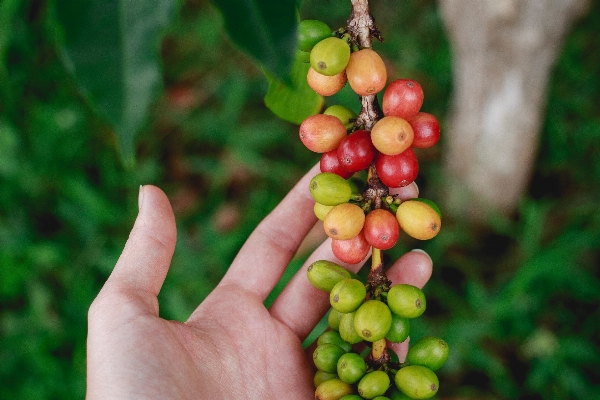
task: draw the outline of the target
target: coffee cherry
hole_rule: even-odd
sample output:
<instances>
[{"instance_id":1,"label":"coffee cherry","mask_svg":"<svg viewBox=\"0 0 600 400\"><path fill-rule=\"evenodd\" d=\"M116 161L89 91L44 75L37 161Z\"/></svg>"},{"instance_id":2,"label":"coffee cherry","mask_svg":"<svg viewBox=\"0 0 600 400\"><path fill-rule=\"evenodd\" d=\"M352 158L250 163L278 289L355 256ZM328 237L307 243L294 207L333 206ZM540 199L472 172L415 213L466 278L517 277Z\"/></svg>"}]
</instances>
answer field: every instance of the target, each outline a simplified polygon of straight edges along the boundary
<instances>
[{"instance_id":1,"label":"coffee cherry","mask_svg":"<svg viewBox=\"0 0 600 400\"><path fill-rule=\"evenodd\" d=\"M441 228L441 220L440 216L430 205L420 201L413 200L409 200L401 203L398 208L396 215L397 220L403 230L411 237L421 240L427 240L436 236L439 232Z\"/></svg>"},{"instance_id":2,"label":"coffee cherry","mask_svg":"<svg viewBox=\"0 0 600 400\"><path fill-rule=\"evenodd\" d=\"M323 221L328 212L334 207L332 206L327 206L317 202L315 202L315 204L313 208L315 214L319 220Z\"/></svg>"},{"instance_id":3,"label":"coffee cherry","mask_svg":"<svg viewBox=\"0 0 600 400\"><path fill-rule=\"evenodd\" d=\"M349 203L344 203L337 205L331 209L325 218L324 223L324 229L327 235L333 239L346 240L351 239L358 235L363 228L365 217L363 210L357 205Z\"/></svg>"},{"instance_id":4,"label":"coffee cherry","mask_svg":"<svg viewBox=\"0 0 600 400\"><path fill-rule=\"evenodd\" d=\"M434 371L442 367L446 362L449 356L449 348L446 342L440 338L431 336L427 336L420 339L416 343L412 343L407 354L406 361L412 365L419 365L424 366Z\"/></svg>"},{"instance_id":5,"label":"coffee cherry","mask_svg":"<svg viewBox=\"0 0 600 400\"><path fill-rule=\"evenodd\" d=\"M353 353L348 352L340 357L337 364L337 373L340 379L345 382L352 384L357 382L365 375L367 368L366 362L364 360L359 354Z\"/></svg>"},{"instance_id":6,"label":"coffee cherry","mask_svg":"<svg viewBox=\"0 0 600 400\"><path fill-rule=\"evenodd\" d=\"M332 331L327 331L320 335L317 340L317 345L328 344L334 344L340 347L346 351L346 352L350 352L352 349L352 345L344 341L340 336L339 332L331 330Z\"/></svg>"},{"instance_id":7,"label":"coffee cherry","mask_svg":"<svg viewBox=\"0 0 600 400\"><path fill-rule=\"evenodd\" d=\"M358 130L342 139L337 149L337 156L343 168L349 171L356 172L363 170L369 167L376 155L376 150L372 143L369 131L363 130Z\"/></svg>"},{"instance_id":8,"label":"coffee cherry","mask_svg":"<svg viewBox=\"0 0 600 400\"><path fill-rule=\"evenodd\" d=\"M363 400L363 397L353 394L349 394L351 395L347 395L340 398L340 400Z\"/></svg>"},{"instance_id":9,"label":"coffee cherry","mask_svg":"<svg viewBox=\"0 0 600 400\"><path fill-rule=\"evenodd\" d=\"M380 301L376 300L368 300L361 305L355 313L353 318L354 328L359 336L365 340L370 342L374 342L385 337L391 326L392 319L390 309L387 305Z\"/></svg>"},{"instance_id":10,"label":"coffee cherry","mask_svg":"<svg viewBox=\"0 0 600 400\"><path fill-rule=\"evenodd\" d=\"M371 139L374 146L379 152L388 155L396 155L401 153L411 146L414 136L413 129L407 121L398 117L388 116L390 117L384 117L375 124L371 132Z\"/></svg>"},{"instance_id":11,"label":"coffee cherry","mask_svg":"<svg viewBox=\"0 0 600 400\"><path fill-rule=\"evenodd\" d=\"M409 119L418 113L422 105L424 97L423 91L420 85L415 81L407 79L399 79L394 81L388 86L384 92L382 100L382 109L385 116L394 116L406 119Z\"/></svg>"},{"instance_id":12,"label":"coffee cherry","mask_svg":"<svg viewBox=\"0 0 600 400\"><path fill-rule=\"evenodd\" d=\"M338 282L344 279L350 278L351 276L350 272L345 269L341 266L330 261L324 260L320 260L312 263L307 270L307 277L312 285L319 289L329 293Z\"/></svg>"},{"instance_id":13,"label":"coffee cherry","mask_svg":"<svg viewBox=\"0 0 600 400\"><path fill-rule=\"evenodd\" d=\"M409 148L399 154L391 156L384 154L379 154L375 162L376 170L381 181L387 186L391 188L394 188L406 186L414 181L418 175L419 167L417 158L412 148Z\"/></svg>"},{"instance_id":14,"label":"coffee cherry","mask_svg":"<svg viewBox=\"0 0 600 400\"><path fill-rule=\"evenodd\" d=\"M399 284L392 287L389 291L387 297L387 303L392 312L397 315L404 318L416 318L423 314L426 308L426 300L423 292L417 287L407 284Z\"/></svg>"},{"instance_id":15,"label":"coffee cherry","mask_svg":"<svg viewBox=\"0 0 600 400\"><path fill-rule=\"evenodd\" d=\"M414 137L412 147L417 148L427 148L436 144L440 138L440 127L437 118L431 114L420 112L408 119L408 122L411 126L414 133Z\"/></svg>"},{"instance_id":16,"label":"coffee cherry","mask_svg":"<svg viewBox=\"0 0 600 400\"><path fill-rule=\"evenodd\" d=\"M330 343L326 343L321 345L318 345L313 353L313 360L315 365L319 370L331 373L336 373L337 369L337 365L338 359L347 352L340 347L336 345Z\"/></svg>"},{"instance_id":17,"label":"coffee cherry","mask_svg":"<svg viewBox=\"0 0 600 400\"><path fill-rule=\"evenodd\" d=\"M324 205L333 206L348 202L352 195L352 190L350 184L343 178L336 174L328 172L324 172L316 175L310 182L310 192L315 201Z\"/></svg>"},{"instance_id":18,"label":"coffee cherry","mask_svg":"<svg viewBox=\"0 0 600 400\"><path fill-rule=\"evenodd\" d=\"M325 110L322 114L331 115L337 117L344 125L348 129L353 129L357 115L354 111L342 105L332 105Z\"/></svg>"},{"instance_id":19,"label":"coffee cherry","mask_svg":"<svg viewBox=\"0 0 600 400\"><path fill-rule=\"evenodd\" d=\"M326 38L331 36L331 30L327 24L318 20L302 20L298 25L298 35L297 48L302 51L306 52L310 52L317 43Z\"/></svg>"},{"instance_id":20,"label":"coffee cherry","mask_svg":"<svg viewBox=\"0 0 600 400\"><path fill-rule=\"evenodd\" d=\"M372 399L385 393L389 387L391 382L389 376L386 372L382 371L372 371L365 375L360 381L358 385L358 392L363 398L368 399Z\"/></svg>"},{"instance_id":21,"label":"coffee cherry","mask_svg":"<svg viewBox=\"0 0 600 400\"><path fill-rule=\"evenodd\" d=\"M340 143L347 135L346 129L339 119L329 115L320 114L316 114L305 119L300 126L299 131L299 136L303 144L310 150L318 153L322 153L336 149Z\"/></svg>"},{"instance_id":22,"label":"coffee cherry","mask_svg":"<svg viewBox=\"0 0 600 400\"><path fill-rule=\"evenodd\" d=\"M392 323L390 328L386 336L389 341L393 343L400 343L407 339L410 331L410 323L409 319L405 318L399 316L392 312Z\"/></svg>"},{"instance_id":23,"label":"coffee cherry","mask_svg":"<svg viewBox=\"0 0 600 400\"><path fill-rule=\"evenodd\" d=\"M433 397L437 392L439 388L439 381L435 373L426 367L417 365L410 365L400 369L394 379L397 388L412 399L427 399Z\"/></svg>"},{"instance_id":24,"label":"coffee cherry","mask_svg":"<svg viewBox=\"0 0 600 400\"><path fill-rule=\"evenodd\" d=\"M337 374L333 373L329 373L324 371L317 370L314 376L313 381L315 388L317 387L323 382L330 379L334 379L338 378L339 379Z\"/></svg>"},{"instance_id":25,"label":"coffee cherry","mask_svg":"<svg viewBox=\"0 0 600 400\"><path fill-rule=\"evenodd\" d=\"M328 325L332 330L337 331L339 332L339 328L340 324L342 318L345 314L338 311L334 309L331 309L328 315ZM341 333L340 336L341 338Z\"/></svg>"},{"instance_id":26,"label":"coffee cherry","mask_svg":"<svg viewBox=\"0 0 600 400\"><path fill-rule=\"evenodd\" d=\"M344 279L336 284L330 293L330 305L336 310L343 313L347 313L355 311L363 302L366 296L366 289L364 284L360 281L356 279Z\"/></svg>"},{"instance_id":27,"label":"coffee cherry","mask_svg":"<svg viewBox=\"0 0 600 400\"><path fill-rule=\"evenodd\" d=\"M345 179L350 178L354 173L347 170L343 167L338 158L337 153L337 149L329 151L322 154L320 161L320 168L321 172L331 172L336 174L340 176Z\"/></svg>"},{"instance_id":28,"label":"coffee cherry","mask_svg":"<svg viewBox=\"0 0 600 400\"><path fill-rule=\"evenodd\" d=\"M338 400L346 395L352 394L354 390L351 385L344 382L339 379L334 378L325 381L318 386L315 392L315 400Z\"/></svg>"},{"instance_id":29,"label":"coffee cherry","mask_svg":"<svg viewBox=\"0 0 600 400\"><path fill-rule=\"evenodd\" d=\"M339 328L339 333L343 340L352 344L356 344L362 342L363 338L359 336L354 327L354 319L355 313L348 313L343 315L340 321Z\"/></svg>"},{"instance_id":30,"label":"coffee cherry","mask_svg":"<svg viewBox=\"0 0 600 400\"><path fill-rule=\"evenodd\" d=\"M310 63L313 69L319 73L324 75L331 76L336 75L344 71L350 59L350 48L347 42L336 37L329 37L319 42L312 48L310 56Z\"/></svg>"},{"instance_id":31,"label":"coffee cherry","mask_svg":"<svg viewBox=\"0 0 600 400\"><path fill-rule=\"evenodd\" d=\"M378 396L374 398L372 399L374 400L390 400L390 398L385 396Z\"/></svg>"},{"instance_id":32,"label":"coffee cherry","mask_svg":"<svg viewBox=\"0 0 600 400\"><path fill-rule=\"evenodd\" d=\"M376 52L369 48L366 48L352 53L346 69L347 78L350 85L354 92L361 96L365 96L375 94L381 91L385 86L387 78L387 72L386 67L382 59Z\"/></svg>"},{"instance_id":33,"label":"coffee cherry","mask_svg":"<svg viewBox=\"0 0 600 400\"><path fill-rule=\"evenodd\" d=\"M371 246L367 241L364 234L364 229L354 238L347 240L341 240L333 239L331 243L332 252L339 260L349 264L356 264L364 260L367 256L371 247Z\"/></svg>"},{"instance_id":34,"label":"coffee cherry","mask_svg":"<svg viewBox=\"0 0 600 400\"><path fill-rule=\"evenodd\" d=\"M372 246L378 249L385 250L392 248L396 243L399 237L400 231L400 227L396 218L390 211L383 209L375 209L368 213L365 219L363 230L366 241Z\"/></svg>"},{"instance_id":35,"label":"coffee cherry","mask_svg":"<svg viewBox=\"0 0 600 400\"><path fill-rule=\"evenodd\" d=\"M331 96L333 95L343 88L347 80L345 72L343 71L338 74L331 76L320 74L311 67L310 66L307 76L307 83L314 91L322 96Z\"/></svg>"}]
</instances>

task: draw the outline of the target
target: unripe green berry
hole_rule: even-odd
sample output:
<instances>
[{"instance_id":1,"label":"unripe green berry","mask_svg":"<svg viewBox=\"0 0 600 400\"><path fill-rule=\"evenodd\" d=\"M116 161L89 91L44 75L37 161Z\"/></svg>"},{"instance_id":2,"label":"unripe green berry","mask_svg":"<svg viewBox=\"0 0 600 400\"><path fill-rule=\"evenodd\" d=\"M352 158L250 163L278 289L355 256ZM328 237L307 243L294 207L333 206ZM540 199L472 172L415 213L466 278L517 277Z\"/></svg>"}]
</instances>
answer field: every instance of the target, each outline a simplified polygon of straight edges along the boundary
<instances>
[{"instance_id":1,"label":"unripe green berry","mask_svg":"<svg viewBox=\"0 0 600 400\"><path fill-rule=\"evenodd\" d=\"M333 344L327 343L318 346L313 353L313 360L316 367L320 370L331 373L337 373L337 363L339 359L346 351L340 347Z\"/></svg>"},{"instance_id":2,"label":"unripe green berry","mask_svg":"<svg viewBox=\"0 0 600 400\"><path fill-rule=\"evenodd\" d=\"M413 399L427 399L433 397L437 392L439 388L439 381L436 374L427 367L416 365L410 365L400 369L395 376L394 380L397 387L399 389L406 395Z\"/></svg>"},{"instance_id":3,"label":"unripe green berry","mask_svg":"<svg viewBox=\"0 0 600 400\"><path fill-rule=\"evenodd\" d=\"M362 338L370 342L374 342L385 337L391 326L392 320L391 312L387 305L378 300L368 300L360 306L355 313L353 322L356 333Z\"/></svg>"},{"instance_id":4,"label":"unripe green berry","mask_svg":"<svg viewBox=\"0 0 600 400\"><path fill-rule=\"evenodd\" d=\"M298 26L298 37L297 48L302 51L306 52L310 52L317 43L326 38L331 36L331 30L327 24L318 20L302 20Z\"/></svg>"},{"instance_id":5,"label":"unripe green berry","mask_svg":"<svg viewBox=\"0 0 600 400\"><path fill-rule=\"evenodd\" d=\"M339 332L339 328L341 320L344 314L334 309L331 309L328 316L328 325L332 330L337 331Z\"/></svg>"},{"instance_id":6,"label":"unripe green berry","mask_svg":"<svg viewBox=\"0 0 600 400\"><path fill-rule=\"evenodd\" d=\"M406 318L416 318L423 314L426 308L426 299L420 288L407 284L399 284L392 287L389 291L387 297L387 304L394 314Z\"/></svg>"},{"instance_id":7,"label":"unripe green berry","mask_svg":"<svg viewBox=\"0 0 600 400\"><path fill-rule=\"evenodd\" d=\"M334 116L338 118L345 125L346 129L350 129L354 126L357 115L354 111L349 108L342 105L333 105L324 110L323 114Z\"/></svg>"},{"instance_id":8,"label":"unripe green berry","mask_svg":"<svg viewBox=\"0 0 600 400\"><path fill-rule=\"evenodd\" d=\"M340 398L339 400L363 400L363 397L360 396L355 394L350 394L352 395L347 395Z\"/></svg>"},{"instance_id":9,"label":"unripe green berry","mask_svg":"<svg viewBox=\"0 0 600 400\"><path fill-rule=\"evenodd\" d=\"M348 313L343 315L339 325L339 332L343 340L352 344L359 343L363 341L363 337L359 336L354 327L354 317L355 313Z\"/></svg>"},{"instance_id":10,"label":"unripe green berry","mask_svg":"<svg viewBox=\"0 0 600 400\"><path fill-rule=\"evenodd\" d=\"M374 371L370 372L363 377L358 384L358 392L363 398L368 399L372 399L376 397L384 394L388 389L390 385L390 380L389 376L386 372L382 371Z\"/></svg>"},{"instance_id":11,"label":"unripe green berry","mask_svg":"<svg viewBox=\"0 0 600 400\"><path fill-rule=\"evenodd\" d=\"M411 343L406 360L411 365L421 365L435 371L443 366L449 357L449 348L446 342L440 338L431 336L421 337L415 344Z\"/></svg>"},{"instance_id":12,"label":"unripe green berry","mask_svg":"<svg viewBox=\"0 0 600 400\"><path fill-rule=\"evenodd\" d=\"M346 351L346 352L350 352L352 349L352 345L349 343L344 341L340 336L339 332L331 330L333 331L327 331L320 335L317 341L317 345L328 344L326 343L334 344L340 347Z\"/></svg>"},{"instance_id":13,"label":"unripe green berry","mask_svg":"<svg viewBox=\"0 0 600 400\"><path fill-rule=\"evenodd\" d=\"M346 67L350 58L350 48L347 42L337 37L329 37L319 42L312 48L310 56L310 63L314 70L324 75L331 76L341 73Z\"/></svg>"},{"instance_id":14,"label":"unripe green berry","mask_svg":"<svg viewBox=\"0 0 600 400\"><path fill-rule=\"evenodd\" d=\"M365 375L367 368L366 362L364 360L359 354L349 352L341 356L338 361L337 366L337 373L340 379L345 382L352 384L357 382Z\"/></svg>"},{"instance_id":15,"label":"unripe green berry","mask_svg":"<svg viewBox=\"0 0 600 400\"><path fill-rule=\"evenodd\" d=\"M408 337L410 330L410 323L409 319L401 317L393 313L392 314L392 323L390 328L386 336L387 339L394 343L400 343L404 341Z\"/></svg>"},{"instance_id":16,"label":"unripe green berry","mask_svg":"<svg viewBox=\"0 0 600 400\"><path fill-rule=\"evenodd\" d=\"M352 190L350 184L343 178L335 173L327 172L322 172L313 177L310 183L310 192L315 201L324 205L333 206L348 202L352 195Z\"/></svg>"},{"instance_id":17,"label":"unripe green berry","mask_svg":"<svg viewBox=\"0 0 600 400\"><path fill-rule=\"evenodd\" d=\"M317 288L326 292L330 292L336 284L340 281L351 277L351 273L341 266L333 262L325 260L319 260L310 265L307 270L307 277L311 284Z\"/></svg>"},{"instance_id":18,"label":"unripe green berry","mask_svg":"<svg viewBox=\"0 0 600 400\"><path fill-rule=\"evenodd\" d=\"M363 302L366 296L366 290L365 286L361 281L354 279L344 279L336 284L330 293L330 303L333 308L343 313L347 313L355 311Z\"/></svg>"}]
</instances>

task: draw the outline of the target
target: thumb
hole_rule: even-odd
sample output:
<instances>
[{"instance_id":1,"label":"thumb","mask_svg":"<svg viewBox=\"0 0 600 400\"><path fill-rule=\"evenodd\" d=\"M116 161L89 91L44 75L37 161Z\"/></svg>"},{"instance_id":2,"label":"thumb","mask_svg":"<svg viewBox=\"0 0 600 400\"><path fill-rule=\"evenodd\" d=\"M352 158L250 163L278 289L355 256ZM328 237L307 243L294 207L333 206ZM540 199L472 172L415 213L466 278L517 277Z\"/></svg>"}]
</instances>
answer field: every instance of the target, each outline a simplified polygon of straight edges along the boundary
<instances>
[{"instance_id":1,"label":"thumb","mask_svg":"<svg viewBox=\"0 0 600 400\"><path fill-rule=\"evenodd\" d=\"M168 199L162 190L154 186L147 185L140 187L138 204L139 212L133 228L123 251L116 265L105 286L112 286L117 290L133 291L149 294L156 298L164 281L170 265L176 242L176 227L174 215Z\"/></svg>"}]
</instances>

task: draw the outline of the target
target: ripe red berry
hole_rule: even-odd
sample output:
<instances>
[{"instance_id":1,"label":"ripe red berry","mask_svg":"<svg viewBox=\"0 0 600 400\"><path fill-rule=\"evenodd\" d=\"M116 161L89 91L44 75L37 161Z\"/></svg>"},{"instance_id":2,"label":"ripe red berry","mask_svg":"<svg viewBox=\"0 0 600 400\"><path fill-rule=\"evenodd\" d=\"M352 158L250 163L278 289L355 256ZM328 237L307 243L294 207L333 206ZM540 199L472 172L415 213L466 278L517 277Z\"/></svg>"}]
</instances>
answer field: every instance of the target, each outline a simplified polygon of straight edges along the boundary
<instances>
[{"instance_id":1,"label":"ripe red berry","mask_svg":"<svg viewBox=\"0 0 600 400\"><path fill-rule=\"evenodd\" d=\"M320 168L321 172L331 172L336 174L340 176L345 179L350 178L354 173L346 170L339 161L337 154L337 149L323 153L320 162Z\"/></svg>"},{"instance_id":2,"label":"ripe red berry","mask_svg":"<svg viewBox=\"0 0 600 400\"><path fill-rule=\"evenodd\" d=\"M367 130L359 130L345 137L341 142L337 150L337 155L342 167L349 171L356 172L368 168L374 159L376 154L376 150L371 141L370 134Z\"/></svg>"},{"instance_id":3,"label":"ripe red berry","mask_svg":"<svg viewBox=\"0 0 600 400\"><path fill-rule=\"evenodd\" d=\"M416 148L424 148L431 147L439 141L440 135L440 127L437 118L431 114L423 112L419 112L408 120L408 122L413 129L414 135L412 146Z\"/></svg>"},{"instance_id":4,"label":"ripe red berry","mask_svg":"<svg viewBox=\"0 0 600 400\"><path fill-rule=\"evenodd\" d=\"M366 217L363 229L366 240L373 247L383 250L389 249L395 245L398 239L400 232L400 228L397 220L394 214L387 210L383 209L375 209L368 213Z\"/></svg>"},{"instance_id":5,"label":"ripe red berry","mask_svg":"<svg viewBox=\"0 0 600 400\"><path fill-rule=\"evenodd\" d=\"M424 95L422 88L416 81L405 79L399 79L392 82L386 89L383 95L382 102L382 109L385 116L394 116L406 119L410 118L418 113L423 103Z\"/></svg>"},{"instance_id":6,"label":"ripe red berry","mask_svg":"<svg viewBox=\"0 0 600 400\"><path fill-rule=\"evenodd\" d=\"M367 256L371 246L366 239L362 230L358 235L351 239L347 240L332 239L331 245L333 254L341 261L350 264L356 264L364 260Z\"/></svg>"},{"instance_id":7,"label":"ripe red berry","mask_svg":"<svg viewBox=\"0 0 600 400\"><path fill-rule=\"evenodd\" d=\"M397 155L390 156L380 153L375 163L377 174L382 182L389 187L400 187L408 185L415 180L418 174L419 167L417 158L412 148L408 148L403 152Z\"/></svg>"}]
</instances>

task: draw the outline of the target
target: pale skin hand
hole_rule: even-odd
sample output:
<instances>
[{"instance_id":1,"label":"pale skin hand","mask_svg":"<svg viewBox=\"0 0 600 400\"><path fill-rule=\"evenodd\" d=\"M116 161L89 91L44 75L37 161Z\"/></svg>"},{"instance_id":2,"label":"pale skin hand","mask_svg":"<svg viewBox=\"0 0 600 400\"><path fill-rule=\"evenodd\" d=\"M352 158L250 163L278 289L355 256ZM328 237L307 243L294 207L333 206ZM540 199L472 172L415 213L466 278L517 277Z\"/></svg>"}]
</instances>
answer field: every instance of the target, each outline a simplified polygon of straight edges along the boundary
<instances>
[{"instance_id":1,"label":"pale skin hand","mask_svg":"<svg viewBox=\"0 0 600 400\"><path fill-rule=\"evenodd\" d=\"M219 285L197 308L185 323L159 318L157 296L167 273L176 242L175 220L168 199L159 188L144 185L140 191L140 211L124 250L113 271L89 310L87 350L87 399L135 398L140 399L308 399L314 397L313 375L314 368L301 344L329 307L328 294L312 287L306 278L306 267L317 259L336 260L327 241L315 251L269 309L264 308L263 302L281 276L302 240L316 221L312 209L314 203L308 191L308 181L319 171L314 167L271 214L262 222L248 239ZM409 283L422 287L431 276L431 260L425 253L412 251L400 258L388 271L388 277L395 283ZM404 343L393 346L402 358L408 346ZM356 271L361 265L345 266Z\"/></svg>"}]
</instances>

